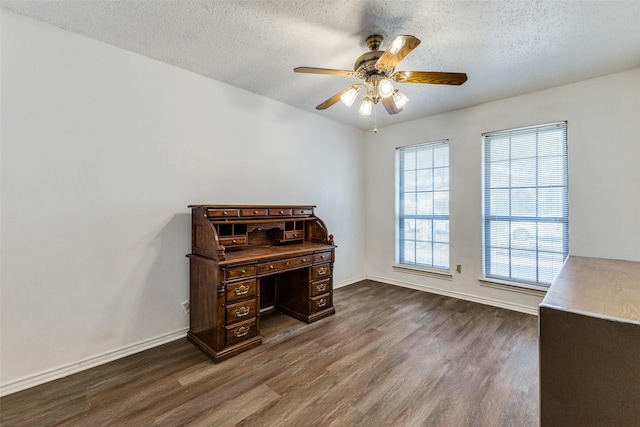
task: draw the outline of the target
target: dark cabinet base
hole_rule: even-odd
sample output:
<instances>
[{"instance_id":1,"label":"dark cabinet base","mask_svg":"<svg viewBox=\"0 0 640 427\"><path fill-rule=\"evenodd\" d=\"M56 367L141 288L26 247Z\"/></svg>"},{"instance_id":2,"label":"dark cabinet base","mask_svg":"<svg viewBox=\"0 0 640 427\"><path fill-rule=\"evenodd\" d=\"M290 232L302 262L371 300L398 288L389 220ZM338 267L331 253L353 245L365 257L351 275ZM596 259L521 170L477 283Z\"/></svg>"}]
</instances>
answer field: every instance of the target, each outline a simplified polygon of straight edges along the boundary
<instances>
[{"instance_id":1,"label":"dark cabinet base","mask_svg":"<svg viewBox=\"0 0 640 427\"><path fill-rule=\"evenodd\" d=\"M222 350L218 351L213 350L209 345L198 338L195 334L188 332L187 335L187 340L200 350L214 362L218 363L252 348L256 347L262 344L262 336L259 335L231 346L223 348Z\"/></svg>"},{"instance_id":2,"label":"dark cabinet base","mask_svg":"<svg viewBox=\"0 0 640 427\"><path fill-rule=\"evenodd\" d=\"M331 307L327 309L310 314L306 314L302 313L283 307L277 307L276 310L291 317L302 321L306 323L312 323L319 320L331 315L335 314L335 308Z\"/></svg>"},{"instance_id":3,"label":"dark cabinet base","mask_svg":"<svg viewBox=\"0 0 640 427\"><path fill-rule=\"evenodd\" d=\"M568 427L597 426L636 427L640 425L640 262L570 256L539 307L540 415L540 426L545 427Z\"/></svg>"}]
</instances>

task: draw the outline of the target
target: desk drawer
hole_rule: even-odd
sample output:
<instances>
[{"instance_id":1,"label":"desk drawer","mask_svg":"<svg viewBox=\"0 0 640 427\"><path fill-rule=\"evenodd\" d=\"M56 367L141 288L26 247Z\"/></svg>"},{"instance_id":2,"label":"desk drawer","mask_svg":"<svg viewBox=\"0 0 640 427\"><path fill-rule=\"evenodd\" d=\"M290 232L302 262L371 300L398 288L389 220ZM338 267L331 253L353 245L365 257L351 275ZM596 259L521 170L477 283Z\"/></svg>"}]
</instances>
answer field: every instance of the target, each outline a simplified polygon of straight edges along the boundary
<instances>
[{"instance_id":1,"label":"desk drawer","mask_svg":"<svg viewBox=\"0 0 640 427\"><path fill-rule=\"evenodd\" d=\"M326 264L314 265L311 270L311 280L315 280L325 278L331 277L331 271L330 264Z\"/></svg>"},{"instance_id":2,"label":"desk drawer","mask_svg":"<svg viewBox=\"0 0 640 427\"><path fill-rule=\"evenodd\" d=\"M301 209L297 208L299 209L293 209L293 215L298 216L300 216L305 215L303 216L308 216L312 215L313 211L312 209Z\"/></svg>"},{"instance_id":3,"label":"desk drawer","mask_svg":"<svg viewBox=\"0 0 640 427\"><path fill-rule=\"evenodd\" d=\"M222 237L220 238L220 242L223 246L228 247L233 246L246 245L247 243L247 237L248 236L244 235L242 236Z\"/></svg>"},{"instance_id":4,"label":"desk drawer","mask_svg":"<svg viewBox=\"0 0 640 427\"><path fill-rule=\"evenodd\" d=\"M310 286L310 296L313 297L332 291L332 281L329 277L329 279L320 280L320 281L311 282L309 286Z\"/></svg>"},{"instance_id":5,"label":"desk drawer","mask_svg":"<svg viewBox=\"0 0 640 427\"><path fill-rule=\"evenodd\" d=\"M289 241L292 240L302 240L304 236L304 231L302 230L296 230L292 231L285 231L284 235L284 239Z\"/></svg>"},{"instance_id":6,"label":"desk drawer","mask_svg":"<svg viewBox=\"0 0 640 427\"><path fill-rule=\"evenodd\" d=\"M266 274L268 273L282 271L306 265L310 265L312 262L312 258L311 254L306 256L298 257L281 260L277 260L269 263L263 263L258 265L258 274Z\"/></svg>"},{"instance_id":7,"label":"desk drawer","mask_svg":"<svg viewBox=\"0 0 640 427\"><path fill-rule=\"evenodd\" d=\"M256 316L256 298L240 302L234 304L230 304L226 306L226 320L227 326L237 322L253 318Z\"/></svg>"},{"instance_id":8,"label":"desk drawer","mask_svg":"<svg viewBox=\"0 0 640 427\"><path fill-rule=\"evenodd\" d=\"M268 209L257 208L255 209L242 209L240 210L242 218L243 217L264 217L268 215Z\"/></svg>"},{"instance_id":9,"label":"desk drawer","mask_svg":"<svg viewBox=\"0 0 640 427\"><path fill-rule=\"evenodd\" d=\"M230 345L255 337L257 334L257 328L256 317L245 321L228 326L225 327L226 333L226 344Z\"/></svg>"},{"instance_id":10,"label":"desk drawer","mask_svg":"<svg viewBox=\"0 0 640 427\"><path fill-rule=\"evenodd\" d=\"M312 314L325 309L332 307L332 292L327 294L321 295L310 299L310 314Z\"/></svg>"},{"instance_id":11,"label":"desk drawer","mask_svg":"<svg viewBox=\"0 0 640 427\"><path fill-rule=\"evenodd\" d=\"M256 265L247 265L245 266L227 268L225 271L225 279L228 280L239 279L239 278L255 276L256 272Z\"/></svg>"},{"instance_id":12,"label":"desk drawer","mask_svg":"<svg viewBox=\"0 0 640 427\"><path fill-rule=\"evenodd\" d=\"M332 257L332 253L330 252L321 252L323 253L314 254L314 263L326 262L330 261Z\"/></svg>"},{"instance_id":13,"label":"desk drawer","mask_svg":"<svg viewBox=\"0 0 640 427\"><path fill-rule=\"evenodd\" d=\"M273 217L282 216L291 216L292 213L292 209L288 208L279 209L275 208L277 209L269 209L269 216L275 216Z\"/></svg>"},{"instance_id":14,"label":"desk drawer","mask_svg":"<svg viewBox=\"0 0 640 427\"><path fill-rule=\"evenodd\" d=\"M256 279L252 279L228 284L226 286L226 299L227 303L229 303L249 298L255 298L256 294Z\"/></svg>"},{"instance_id":15,"label":"desk drawer","mask_svg":"<svg viewBox=\"0 0 640 427\"><path fill-rule=\"evenodd\" d=\"M209 208L211 209L207 209L207 216L210 218L236 217L240 216L239 215L239 210L237 209L219 209Z\"/></svg>"}]
</instances>

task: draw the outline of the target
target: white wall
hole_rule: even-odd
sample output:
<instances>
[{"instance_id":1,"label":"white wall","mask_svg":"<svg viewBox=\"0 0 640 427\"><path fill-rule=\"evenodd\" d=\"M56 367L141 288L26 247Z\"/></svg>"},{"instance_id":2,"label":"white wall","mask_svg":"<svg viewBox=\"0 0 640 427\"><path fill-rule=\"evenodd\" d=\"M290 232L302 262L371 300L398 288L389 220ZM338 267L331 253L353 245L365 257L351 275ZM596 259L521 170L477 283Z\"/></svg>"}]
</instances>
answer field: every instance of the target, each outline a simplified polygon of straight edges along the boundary
<instances>
[{"instance_id":1,"label":"white wall","mask_svg":"<svg viewBox=\"0 0 640 427\"><path fill-rule=\"evenodd\" d=\"M575 255L640 261L640 98L640 68L630 71L503 100L380 129L378 134L369 133L367 137L367 274L370 278L534 313L541 297L481 286L478 280L482 275L481 158L481 134L485 132L564 120L568 120L570 229L570 254ZM394 197L395 147L433 141L450 139L450 260L454 279L450 281L392 271L395 257L394 235L395 203ZM462 274L455 273L455 264L462 264Z\"/></svg>"},{"instance_id":2,"label":"white wall","mask_svg":"<svg viewBox=\"0 0 640 427\"><path fill-rule=\"evenodd\" d=\"M180 305L188 296L188 253L190 249L190 212L186 205L196 203L314 204L337 242L335 281L337 287L364 277L364 226L352 226L361 222L364 199L364 159L363 132L159 62L2 11L2 22L1 295L1 353L0 376L3 394L184 335L189 322Z\"/></svg>"}]
</instances>

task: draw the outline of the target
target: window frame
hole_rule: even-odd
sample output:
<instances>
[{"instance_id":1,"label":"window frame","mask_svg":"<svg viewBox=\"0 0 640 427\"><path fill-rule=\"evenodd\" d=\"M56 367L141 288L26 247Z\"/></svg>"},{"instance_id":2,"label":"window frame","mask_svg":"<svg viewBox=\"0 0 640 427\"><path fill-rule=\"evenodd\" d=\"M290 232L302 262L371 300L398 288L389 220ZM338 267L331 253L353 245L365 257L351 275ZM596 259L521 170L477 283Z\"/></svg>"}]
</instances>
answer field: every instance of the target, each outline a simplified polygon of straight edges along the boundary
<instances>
[{"instance_id":1,"label":"window frame","mask_svg":"<svg viewBox=\"0 0 640 427\"><path fill-rule=\"evenodd\" d=\"M450 269L450 213L449 209L450 201L450 147L448 139L434 141L399 147L396 148L396 218L395 225L396 235L395 242L396 246L395 255L396 264L393 268L399 271L413 270L427 274L435 272L436 277L443 275L448 276ZM413 240L414 244L419 241L430 244L431 249L431 263L418 262L417 255L419 250L415 249L413 262L409 261L405 255L405 240L404 228L407 220L431 221L430 240L421 240L415 235ZM431 204L432 210L431 214L418 211L418 203L416 199L416 214L404 212L404 196L411 193L418 197L418 193L431 193ZM430 170L431 176L431 190L418 190L417 177L415 187L414 191L406 191L404 182L405 172L418 171ZM418 168L417 152L428 147L431 151L431 165L427 168ZM446 245L446 266L435 263L434 249L435 245ZM442 146L446 146L446 165L435 166L433 155L435 149ZM446 193L446 214L435 212L435 193ZM410 169L404 168L403 154L411 150L415 150L416 156L415 168ZM447 168L446 181L446 190L442 188L436 189L435 171ZM436 240L436 234L434 221L446 221L446 240Z\"/></svg>"},{"instance_id":2,"label":"window frame","mask_svg":"<svg viewBox=\"0 0 640 427\"><path fill-rule=\"evenodd\" d=\"M563 121L484 133L482 137L482 238L482 280L542 290L548 289L569 255L569 215L568 122ZM514 156L511 137L535 134L535 156L529 158L535 158L535 186L512 186ZM535 250L527 248L526 251L535 253L535 280L514 276L512 251L524 252L525 250L513 244L515 231L512 226L513 222L519 225L535 223ZM509 185L505 187L491 187L491 164L505 160L489 161L491 154L487 139L509 137ZM535 206L536 212L534 216L513 215L513 189L519 190L526 189L535 189ZM561 179L561 185L540 185L541 166L539 161L548 157L561 157L562 164ZM560 216L540 216L540 189L560 189L562 193ZM555 154L546 156L540 154L541 132L563 129L561 155ZM554 243L561 242L562 250L541 250L541 243L544 233L540 233L540 224L560 224L562 228L562 237L558 239L554 233ZM490 195L491 190L509 190L509 215L491 215ZM497 247L509 252L508 275L498 274L491 271L491 251ZM508 223L508 246L492 245L490 223ZM548 275L541 278L541 255L547 255L547 265L552 263L550 280L544 280ZM558 257L552 260L551 255L562 255L562 261L558 264Z\"/></svg>"}]
</instances>

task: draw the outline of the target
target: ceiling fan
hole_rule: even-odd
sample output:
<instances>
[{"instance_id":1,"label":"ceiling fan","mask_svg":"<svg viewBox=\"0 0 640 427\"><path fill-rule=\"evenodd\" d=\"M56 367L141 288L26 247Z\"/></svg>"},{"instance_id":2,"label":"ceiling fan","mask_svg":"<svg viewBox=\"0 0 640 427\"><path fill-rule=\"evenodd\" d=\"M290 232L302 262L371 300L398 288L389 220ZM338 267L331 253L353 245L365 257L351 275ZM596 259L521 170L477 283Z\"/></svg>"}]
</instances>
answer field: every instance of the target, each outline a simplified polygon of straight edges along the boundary
<instances>
[{"instance_id":1,"label":"ceiling fan","mask_svg":"<svg viewBox=\"0 0 640 427\"><path fill-rule=\"evenodd\" d=\"M325 74L360 78L364 82L351 85L328 99L315 108L321 110L328 108L340 100L347 106L351 106L357 97L359 91L363 91L364 99L358 112L362 115L370 115L375 104L381 102L389 114L396 114L402 111L404 105L408 102L408 98L393 86L393 82L400 83L462 85L467 79L467 75L463 73L416 71L395 71L396 65L420 44L420 40L410 35L398 35L385 51L378 50L384 38L378 34L367 37L366 44L370 51L363 54L355 61L354 71L309 67L296 67L293 72L319 74Z\"/></svg>"}]
</instances>

